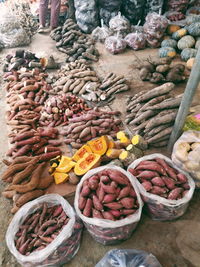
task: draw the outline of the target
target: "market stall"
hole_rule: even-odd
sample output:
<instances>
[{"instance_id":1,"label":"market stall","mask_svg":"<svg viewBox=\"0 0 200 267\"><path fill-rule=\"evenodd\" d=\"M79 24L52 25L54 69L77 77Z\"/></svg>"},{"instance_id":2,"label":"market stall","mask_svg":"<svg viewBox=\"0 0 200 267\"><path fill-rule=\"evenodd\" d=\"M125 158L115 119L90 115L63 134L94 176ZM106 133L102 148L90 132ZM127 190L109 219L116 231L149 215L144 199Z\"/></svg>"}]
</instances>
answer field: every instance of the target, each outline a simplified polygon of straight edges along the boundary
<instances>
[{"instance_id":1,"label":"market stall","mask_svg":"<svg viewBox=\"0 0 200 267\"><path fill-rule=\"evenodd\" d=\"M62 60L58 63L56 58L45 51L48 56L42 56L36 51L24 47L13 50L5 50L3 62L3 77L2 86L6 101L6 130L9 147L7 154L3 155L4 171L1 175L3 187L2 194L12 205L10 211L14 216L5 236L8 248L17 261L23 266L40 266L64 264L72 260L81 247L81 237L84 224L83 240L87 231L91 236L92 244L100 243L105 253L109 251L105 245L123 246L122 241L130 242L140 232L145 214L155 227L163 221L167 224L174 225L189 215L195 189L199 187L200 164L198 155L200 134L198 108L189 108L199 83L199 72L195 72L199 65L199 14L186 15L191 3L184 1L180 5L170 0L167 6L162 5L157 9L159 3L152 4L146 3L144 19L140 15L143 25L134 21L131 13L127 11L128 0L119 9L101 4L101 14L106 14L105 10L109 11L108 23L102 18L100 26L99 7L92 0L89 7L81 5L80 1L74 1L76 22L69 17L46 37ZM130 259L129 254L137 262L138 256L143 264L150 258L152 262L151 267L165 265L164 259L155 253L153 257L148 246L134 248L146 251L119 251L126 254L127 265ZM36 30L31 23L26 30L22 21L16 27L30 35ZM111 251L102 261L108 261L116 251ZM174 146L172 156L167 151L167 145ZM83 16L85 9L90 7L87 16ZM4 44L6 32L2 32ZM184 22L176 23L184 18ZM119 253L117 260L121 261ZM139 12L140 6L135 9ZM15 16L20 16L18 11Z\"/></svg>"}]
</instances>

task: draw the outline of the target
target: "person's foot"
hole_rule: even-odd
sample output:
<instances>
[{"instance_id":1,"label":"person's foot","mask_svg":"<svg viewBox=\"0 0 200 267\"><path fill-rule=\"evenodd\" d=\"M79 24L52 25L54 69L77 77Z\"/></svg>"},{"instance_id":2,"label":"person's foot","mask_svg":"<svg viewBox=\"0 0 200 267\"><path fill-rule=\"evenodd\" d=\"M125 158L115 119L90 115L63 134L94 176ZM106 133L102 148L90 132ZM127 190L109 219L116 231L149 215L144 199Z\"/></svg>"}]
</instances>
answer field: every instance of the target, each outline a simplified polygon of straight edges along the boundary
<instances>
[{"instance_id":1,"label":"person's foot","mask_svg":"<svg viewBox=\"0 0 200 267\"><path fill-rule=\"evenodd\" d=\"M38 29L38 33L40 33L40 34L49 32L49 28L47 27L43 27L45 26L40 25Z\"/></svg>"}]
</instances>

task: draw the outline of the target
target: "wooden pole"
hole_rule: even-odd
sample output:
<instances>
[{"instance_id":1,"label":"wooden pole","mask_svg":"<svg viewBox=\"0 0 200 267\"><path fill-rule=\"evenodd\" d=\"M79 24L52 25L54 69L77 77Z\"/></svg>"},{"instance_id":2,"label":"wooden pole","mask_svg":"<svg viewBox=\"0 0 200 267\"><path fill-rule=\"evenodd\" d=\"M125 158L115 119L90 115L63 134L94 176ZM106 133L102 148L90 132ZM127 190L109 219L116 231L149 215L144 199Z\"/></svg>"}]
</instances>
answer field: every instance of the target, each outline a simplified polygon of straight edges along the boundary
<instances>
[{"instance_id":1,"label":"wooden pole","mask_svg":"<svg viewBox=\"0 0 200 267\"><path fill-rule=\"evenodd\" d=\"M199 46L198 51L195 59L195 63L192 68L191 73L188 80L182 99L176 118L175 122L170 138L168 146L168 151L171 152L174 144L181 134L182 133L182 129L184 125L186 117L187 117L188 113L190 107L195 93L197 88L200 81L200 48Z\"/></svg>"}]
</instances>

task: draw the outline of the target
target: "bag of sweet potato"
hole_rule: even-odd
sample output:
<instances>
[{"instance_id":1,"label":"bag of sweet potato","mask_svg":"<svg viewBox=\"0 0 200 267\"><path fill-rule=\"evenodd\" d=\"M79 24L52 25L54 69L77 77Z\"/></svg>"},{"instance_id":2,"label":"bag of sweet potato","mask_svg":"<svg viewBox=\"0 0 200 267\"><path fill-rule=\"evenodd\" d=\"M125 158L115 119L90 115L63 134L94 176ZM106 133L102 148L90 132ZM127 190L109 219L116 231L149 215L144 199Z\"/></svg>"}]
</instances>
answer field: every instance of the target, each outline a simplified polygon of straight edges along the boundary
<instances>
[{"instance_id":1,"label":"bag of sweet potato","mask_svg":"<svg viewBox=\"0 0 200 267\"><path fill-rule=\"evenodd\" d=\"M91 170L83 176L80 182L77 186L75 198L75 209L78 215L85 225L90 234L96 241L106 245L115 244L127 239L131 236L140 219L143 205L139 192L135 184L135 180L131 178L131 175L121 168L113 165L108 165L100 167Z\"/></svg>"}]
</instances>

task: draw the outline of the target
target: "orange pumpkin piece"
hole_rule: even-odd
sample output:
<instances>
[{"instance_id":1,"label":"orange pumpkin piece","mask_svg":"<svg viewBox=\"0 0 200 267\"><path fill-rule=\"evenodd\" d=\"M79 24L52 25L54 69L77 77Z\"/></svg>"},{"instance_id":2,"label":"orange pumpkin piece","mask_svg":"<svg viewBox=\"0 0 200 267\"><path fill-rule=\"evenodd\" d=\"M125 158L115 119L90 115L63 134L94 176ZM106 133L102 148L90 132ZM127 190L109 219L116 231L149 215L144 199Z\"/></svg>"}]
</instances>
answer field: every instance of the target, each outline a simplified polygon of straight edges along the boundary
<instances>
[{"instance_id":1,"label":"orange pumpkin piece","mask_svg":"<svg viewBox=\"0 0 200 267\"><path fill-rule=\"evenodd\" d=\"M88 142L87 143L90 147L92 151L96 154L100 155L104 155L106 152L108 148L108 145L109 141L107 136L102 136L100 137L99 137L95 139Z\"/></svg>"},{"instance_id":2,"label":"orange pumpkin piece","mask_svg":"<svg viewBox=\"0 0 200 267\"><path fill-rule=\"evenodd\" d=\"M96 167L100 165L100 159L101 159L100 155L91 153L87 153L83 158L78 161L74 169L74 173L77 175L83 175L91 169Z\"/></svg>"},{"instance_id":3,"label":"orange pumpkin piece","mask_svg":"<svg viewBox=\"0 0 200 267\"><path fill-rule=\"evenodd\" d=\"M74 155L72 158L73 160L77 161L83 158L86 153L90 153L92 152L91 148L87 145L83 145Z\"/></svg>"}]
</instances>

